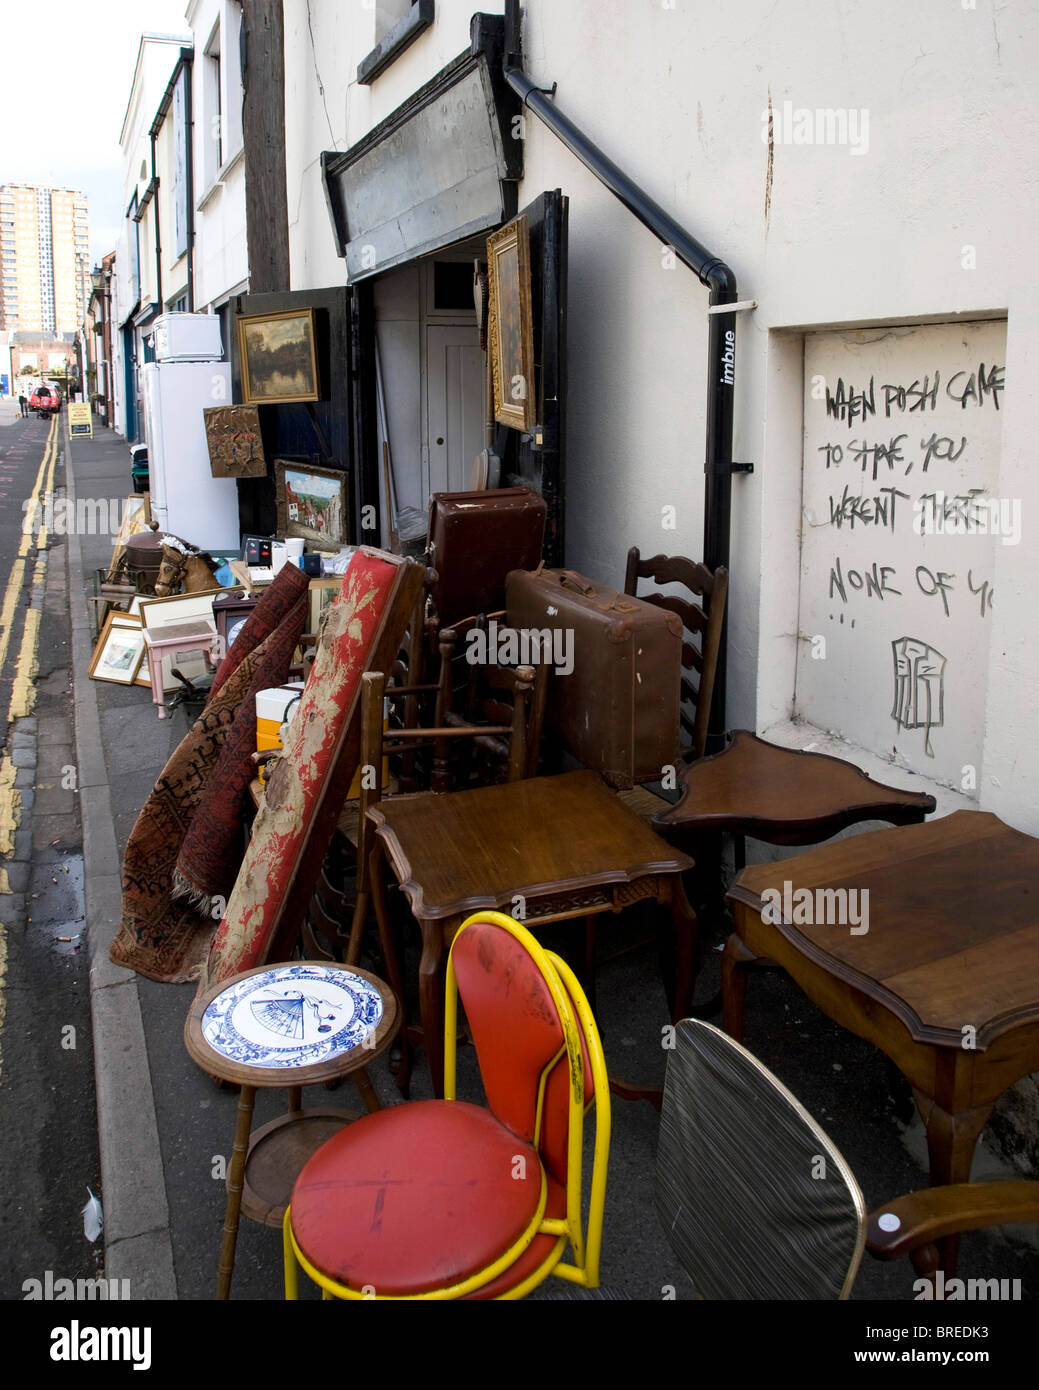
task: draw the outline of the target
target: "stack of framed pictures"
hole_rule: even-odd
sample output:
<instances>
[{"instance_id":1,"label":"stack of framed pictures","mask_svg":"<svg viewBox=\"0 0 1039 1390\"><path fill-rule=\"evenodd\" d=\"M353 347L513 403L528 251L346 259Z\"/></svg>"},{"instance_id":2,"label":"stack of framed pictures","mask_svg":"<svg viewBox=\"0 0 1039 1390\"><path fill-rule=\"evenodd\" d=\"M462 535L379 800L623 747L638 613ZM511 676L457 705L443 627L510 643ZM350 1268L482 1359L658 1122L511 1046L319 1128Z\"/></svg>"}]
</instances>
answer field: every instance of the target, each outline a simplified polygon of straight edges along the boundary
<instances>
[{"instance_id":1,"label":"stack of framed pictures","mask_svg":"<svg viewBox=\"0 0 1039 1390\"><path fill-rule=\"evenodd\" d=\"M145 653L145 647L140 616L113 610L107 614L88 669L89 678L128 686L141 683L138 679ZM150 689L146 664L144 664L145 682Z\"/></svg>"},{"instance_id":2,"label":"stack of framed pictures","mask_svg":"<svg viewBox=\"0 0 1039 1390\"><path fill-rule=\"evenodd\" d=\"M157 598L139 594L134 596L127 612L116 611L108 612L88 670L89 678L125 685L137 685L151 690L149 669L145 654L144 631L163 631L193 620L214 618L214 601L227 596L241 597L241 589L229 588ZM174 665L187 680L194 682L207 674L209 670L202 656L177 658L165 656L162 665L163 693L178 690L180 683L173 672Z\"/></svg>"}]
</instances>

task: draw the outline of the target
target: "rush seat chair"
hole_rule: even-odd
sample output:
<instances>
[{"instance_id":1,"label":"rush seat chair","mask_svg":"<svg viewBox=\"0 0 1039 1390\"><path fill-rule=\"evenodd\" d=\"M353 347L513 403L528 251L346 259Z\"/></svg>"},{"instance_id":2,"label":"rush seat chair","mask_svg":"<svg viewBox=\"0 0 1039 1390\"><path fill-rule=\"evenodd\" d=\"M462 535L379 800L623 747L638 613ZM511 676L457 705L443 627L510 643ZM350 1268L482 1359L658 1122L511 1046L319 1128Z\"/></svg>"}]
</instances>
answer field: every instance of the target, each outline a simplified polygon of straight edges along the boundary
<instances>
[{"instance_id":1,"label":"rush seat chair","mask_svg":"<svg viewBox=\"0 0 1039 1390\"><path fill-rule=\"evenodd\" d=\"M563 960L544 949L523 926L501 913L486 911L467 918L452 941L447 970L445 1022L445 1099L402 1104L363 1117L329 1140L307 1161L296 1182L283 1224L286 1298L297 1298L298 1263L329 1299L518 1299L553 1274L584 1288L597 1286L610 1133L609 1082L595 1021L579 984ZM456 1099L457 1000L460 994L472 1035L488 1104L482 1107ZM597 1111L586 1228L582 1226L583 1119L594 1102Z\"/></svg>"}]
</instances>

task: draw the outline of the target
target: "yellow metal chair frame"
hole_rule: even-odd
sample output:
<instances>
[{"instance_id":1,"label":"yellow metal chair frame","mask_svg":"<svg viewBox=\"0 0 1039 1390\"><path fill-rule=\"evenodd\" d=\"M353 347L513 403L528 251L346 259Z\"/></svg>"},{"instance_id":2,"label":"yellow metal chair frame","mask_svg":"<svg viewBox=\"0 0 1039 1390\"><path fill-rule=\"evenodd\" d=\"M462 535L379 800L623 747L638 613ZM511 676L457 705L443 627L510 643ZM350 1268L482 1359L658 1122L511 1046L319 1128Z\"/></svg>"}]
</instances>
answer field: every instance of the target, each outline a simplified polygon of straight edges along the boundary
<instances>
[{"instance_id":1,"label":"yellow metal chair frame","mask_svg":"<svg viewBox=\"0 0 1039 1390\"><path fill-rule=\"evenodd\" d=\"M453 959L454 945L465 930L474 923L493 923L512 935L525 948L545 980L558 1013L565 1043L542 1071L539 1086L533 1147L540 1145L545 1087L549 1076L565 1051L569 1077L568 1150L565 1218L544 1217L548 1185L543 1169L539 1206L530 1224L516 1242L490 1265L455 1284L386 1301L450 1300L462 1298L480 1289L509 1269L539 1234L558 1236L548 1256L527 1278L501 1295L503 1301L523 1298L551 1274L584 1287L597 1288L611 1127L609 1080L596 1022L581 986L567 964L556 954L545 950L525 927L503 913L487 911L470 915L456 933L448 959L445 1010L444 1103L456 1100L457 1003L458 990ZM380 1298L372 1286L353 1289L336 1282L312 1265L299 1249L291 1226L291 1204L286 1210L283 1222L285 1298L292 1301L298 1297L297 1263L322 1290L323 1299L370 1300ZM595 1135L587 1228L581 1222L584 1117L595 1103ZM582 1030L592 1076L591 1100L585 1106L585 1082L581 1040ZM572 1252L572 1263L562 1263L568 1244Z\"/></svg>"}]
</instances>

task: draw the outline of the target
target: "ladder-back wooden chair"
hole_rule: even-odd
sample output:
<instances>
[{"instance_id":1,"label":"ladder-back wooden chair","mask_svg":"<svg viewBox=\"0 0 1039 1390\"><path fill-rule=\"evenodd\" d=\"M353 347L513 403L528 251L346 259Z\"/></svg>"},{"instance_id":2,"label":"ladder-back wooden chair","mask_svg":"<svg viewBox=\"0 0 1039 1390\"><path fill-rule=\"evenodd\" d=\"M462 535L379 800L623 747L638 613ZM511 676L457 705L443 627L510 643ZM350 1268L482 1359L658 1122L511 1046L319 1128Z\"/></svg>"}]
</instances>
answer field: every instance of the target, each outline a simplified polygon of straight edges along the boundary
<instances>
[{"instance_id":1,"label":"ladder-back wooden chair","mask_svg":"<svg viewBox=\"0 0 1039 1390\"><path fill-rule=\"evenodd\" d=\"M643 560L638 547L633 546L628 553L624 592L672 612L681 618L685 631L682 653L683 665L680 724L684 759L695 759L704 756L727 598L728 570L720 566L713 572L704 565L681 556L656 555ZM656 591L638 593L638 579L648 579L657 584L680 584L702 602L697 603L678 595Z\"/></svg>"}]
</instances>

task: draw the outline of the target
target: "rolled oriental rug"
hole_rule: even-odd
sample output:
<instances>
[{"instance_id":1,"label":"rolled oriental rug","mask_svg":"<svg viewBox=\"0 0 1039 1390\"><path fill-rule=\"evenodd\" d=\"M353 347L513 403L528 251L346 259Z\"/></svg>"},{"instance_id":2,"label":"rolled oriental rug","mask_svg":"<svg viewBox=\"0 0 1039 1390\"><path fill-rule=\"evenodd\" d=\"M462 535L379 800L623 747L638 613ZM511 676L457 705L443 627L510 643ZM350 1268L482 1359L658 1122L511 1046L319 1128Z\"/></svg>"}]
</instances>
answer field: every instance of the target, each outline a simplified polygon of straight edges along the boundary
<instances>
[{"instance_id":1,"label":"rolled oriental rug","mask_svg":"<svg viewBox=\"0 0 1039 1390\"><path fill-rule=\"evenodd\" d=\"M214 916L172 893L177 860L236 720L247 711L248 694L262 682L271 685L283 683L306 616L308 583L300 571L283 570L251 615L218 670L210 696L200 716L169 759L139 815L128 840L123 865L122 923L109 951L111 961L161 982L178 983L195 978L221 914ZM241 858L240 830L232 870ZM255 701L251 707L253 739L255 735Z\"/></svg>"}]
</instances>

